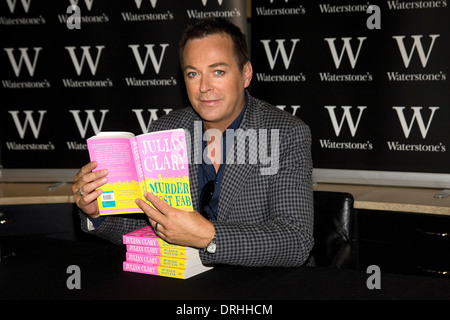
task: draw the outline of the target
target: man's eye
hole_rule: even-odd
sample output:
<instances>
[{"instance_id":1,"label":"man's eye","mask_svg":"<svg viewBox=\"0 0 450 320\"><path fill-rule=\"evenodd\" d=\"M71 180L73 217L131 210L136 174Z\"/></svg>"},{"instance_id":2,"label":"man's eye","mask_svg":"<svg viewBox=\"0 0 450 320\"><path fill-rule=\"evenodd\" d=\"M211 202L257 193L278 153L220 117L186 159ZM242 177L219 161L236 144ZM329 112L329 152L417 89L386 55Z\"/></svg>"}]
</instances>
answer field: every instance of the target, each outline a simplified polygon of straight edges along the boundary
<instances>
[{"instance_id":1,"label":"man's eye","mask_svg":"<svg viewBox=\"0 0 450 320\"><path fill-rule=\"evenodd\" d=\"M222 70L216 70L213 72L217 75L222 75L226 73Z\"/></svg>"},{"instance_id":2,"label":"man's eye","mask_svg":"<svg viewBox=\"0 0 450 320\"><path fill-rule=\"evenodd\" d=\"M196 76L198 74L195 72L188 72L187 75L187 77L192 78Z\"/></svg>"}]
</instances>

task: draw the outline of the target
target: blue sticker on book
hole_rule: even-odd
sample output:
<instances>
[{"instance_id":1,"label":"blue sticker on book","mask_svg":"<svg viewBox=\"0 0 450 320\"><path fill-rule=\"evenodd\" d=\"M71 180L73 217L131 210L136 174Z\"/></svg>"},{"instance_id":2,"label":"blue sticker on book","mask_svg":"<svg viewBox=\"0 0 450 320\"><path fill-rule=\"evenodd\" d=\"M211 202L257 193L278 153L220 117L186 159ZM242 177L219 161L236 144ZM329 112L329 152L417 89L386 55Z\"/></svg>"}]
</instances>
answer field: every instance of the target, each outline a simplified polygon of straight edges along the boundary
<instances>
[{"instance_id":1,"label":"blue sticker on book","mask_svg":"<svg viewBox=\"0 0 450 320\"><path fill-rule=\"evenodd\" d=\"M115 201L114 192L112 191L104 191L101 196L102 203L103 207L115 207L116 205Z\"/></svg>"}]
</instances>

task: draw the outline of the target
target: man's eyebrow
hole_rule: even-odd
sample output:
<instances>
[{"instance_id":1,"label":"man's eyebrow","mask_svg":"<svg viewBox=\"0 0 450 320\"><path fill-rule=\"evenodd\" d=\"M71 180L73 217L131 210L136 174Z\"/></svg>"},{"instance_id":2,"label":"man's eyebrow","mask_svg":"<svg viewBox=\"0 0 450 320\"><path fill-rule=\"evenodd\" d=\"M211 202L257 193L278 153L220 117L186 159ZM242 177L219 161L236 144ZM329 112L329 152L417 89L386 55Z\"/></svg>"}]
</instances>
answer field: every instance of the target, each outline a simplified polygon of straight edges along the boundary
<instances>
[{"instance_id":1,"label":"man's eyebrow","mask_svg":"<svg viewBox=\"0 0 450 320\"><path fill-rule=\"evenodd\" d=\"M190 65L186 65L185 67L184 65L184 70L189 69L197 70L196 69L195 67Z\"/></svg>"},{"instance_id":2,"label":"man's eyebrow","mask_svg":"<svg viewBox=\"0 0 450 320\"><path fill-rule=\"evenodd\" d=\"M224 62L220 62L216 63L209 65L209 68L224 67L228 66L228 64Z\"/></svg>"},{"instance_id":3,"label":"man's eyebrow","mask_svg":"<svg viewBox=\"0 0 450 320\"><path fill-rule=\"evenodd\" d=\"M228 64L224 62L217 62L219 63L215 63L208 66L208 68L211 68L224 67L228 66ZM184 70L188 69L197 70L197 68L191 65L186 65L185 67L184 65Z\"/></svg>"}]
</instances>

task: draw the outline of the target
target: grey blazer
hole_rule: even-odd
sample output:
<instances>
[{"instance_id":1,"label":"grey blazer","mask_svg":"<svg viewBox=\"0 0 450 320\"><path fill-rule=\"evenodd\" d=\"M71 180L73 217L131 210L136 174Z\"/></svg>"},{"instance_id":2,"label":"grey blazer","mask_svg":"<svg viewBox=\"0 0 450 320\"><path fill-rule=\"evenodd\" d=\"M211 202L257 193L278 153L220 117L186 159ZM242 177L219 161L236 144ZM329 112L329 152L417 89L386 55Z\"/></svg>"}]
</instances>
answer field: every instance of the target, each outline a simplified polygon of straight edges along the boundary
<instances>
[{"instance_id":1,"label":"grey blazer","mask_svg":"<svg viewBox=\"0 0 450 320\"><path fill-rule=\"evenodd\" d=\"M308 264L310 252L313 246L313 209L311 139L309 127L299 119L265 102L248 95L248 106L235 139L234 157L228 158L224 173L219 201L217 219L214 223L216 235L217 250L213 255L200 250L201 260L206 264L227 264L249 266L296 266ZM190 148L190 184L193 206L198 211L198 162L201 155L200 143L195 144L202 133L194 132L201 120L192 107L173 111L152 124L150 131L184 128L188 132L191 139ZM98 228L90 232L110 241L120 244L122 235L148 224L147 219L134 219L121 216L108 216ZM81 219L83 230L87 231L85 219ZM240 157L244 152L247 158L244 164ZM238 141L245 141L244 146Z\"/></svg>"}]
</instances>

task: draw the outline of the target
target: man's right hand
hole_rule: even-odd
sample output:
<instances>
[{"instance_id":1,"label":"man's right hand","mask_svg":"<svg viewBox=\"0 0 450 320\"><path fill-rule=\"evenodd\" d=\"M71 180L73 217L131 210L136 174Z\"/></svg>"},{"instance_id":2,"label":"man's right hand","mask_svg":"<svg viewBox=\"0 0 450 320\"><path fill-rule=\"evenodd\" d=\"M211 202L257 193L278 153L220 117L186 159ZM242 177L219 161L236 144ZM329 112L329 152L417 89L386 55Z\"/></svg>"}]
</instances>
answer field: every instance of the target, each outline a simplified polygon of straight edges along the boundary
<instances>
[{"instance_id":1,"label":"man's right hand","mask_svg":"<svg viewBox=\"0 0 450 320\"><path fill-rule=\"evenodd\" d=\"M86 214L92 218L97 218L99 215L99 211L97 199L101 194L103 190L98 189L106 183L108 171L105 169L93 172L93 171L97 166L97 162L91 162L81 168L74 178L74 184L72 185L73 197L78 207Z\"/></svg>"}]
</instances>

